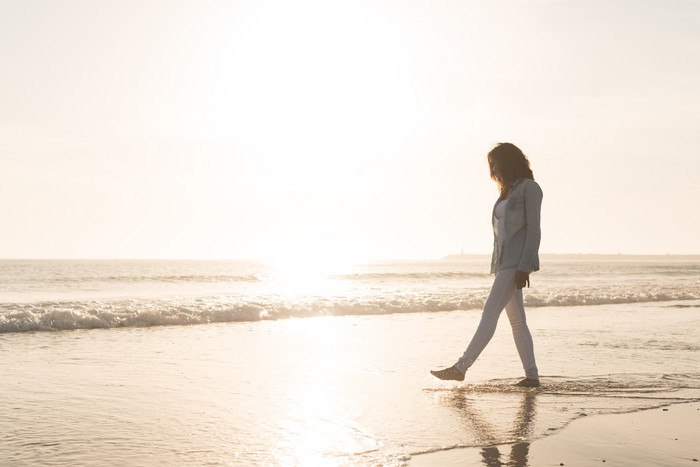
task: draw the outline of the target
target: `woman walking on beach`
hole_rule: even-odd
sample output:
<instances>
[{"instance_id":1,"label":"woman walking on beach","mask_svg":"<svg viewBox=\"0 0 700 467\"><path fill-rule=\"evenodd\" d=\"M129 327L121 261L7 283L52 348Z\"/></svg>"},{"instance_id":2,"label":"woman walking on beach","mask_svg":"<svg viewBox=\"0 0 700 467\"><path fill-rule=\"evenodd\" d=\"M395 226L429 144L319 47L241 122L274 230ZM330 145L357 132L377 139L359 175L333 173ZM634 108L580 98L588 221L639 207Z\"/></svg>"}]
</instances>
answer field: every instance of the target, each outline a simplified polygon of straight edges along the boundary
<instances>
[{"instance_id":1,"label":"woman walking on beach","mask_svg":"<svg viewBox=\"0 0 700 467\"><path fill-rule=\"evenodd\" d=\"M523 300L522 288L530 285L529 274L539 269L538 251L540 242L540 211L543 194L533 175L528 159L519 148L510 143L500 143L488 153L491 178L498 183L500 195L494 207L492 218L494 234L494 246L491 264L491 273L497 274L483 310L480 323L468 347L456 364L451 367L430 373L440 379L463 381L467 370L476 360L494 334L499 316L505 307L511 325L515 343L527 377L516 385L528 387L539 387L539 377L534 355L533 341L527 325Z\"/></svg>"}]
</instances>

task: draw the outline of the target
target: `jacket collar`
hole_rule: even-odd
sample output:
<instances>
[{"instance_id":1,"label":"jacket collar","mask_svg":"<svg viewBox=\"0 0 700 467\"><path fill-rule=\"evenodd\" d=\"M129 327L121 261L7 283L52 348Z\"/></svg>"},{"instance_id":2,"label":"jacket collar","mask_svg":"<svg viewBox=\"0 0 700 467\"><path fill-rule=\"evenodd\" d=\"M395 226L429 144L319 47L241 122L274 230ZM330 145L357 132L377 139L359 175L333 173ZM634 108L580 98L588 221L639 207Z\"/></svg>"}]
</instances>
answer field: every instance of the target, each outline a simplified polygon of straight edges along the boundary
<instances>
[{"instance_id":1,"label":"jacket collar","mask_svg":"<svg viewBox=\"0 0 700 467\"><path fill-rule=\"evenodd\" d=\"M511 184L511 194L512 196L513 189L524 180L524 178L520 178ZM502 200L503 195L501 194L498 199L497 202L497 203Z\"/></svg>"}]
</instances>

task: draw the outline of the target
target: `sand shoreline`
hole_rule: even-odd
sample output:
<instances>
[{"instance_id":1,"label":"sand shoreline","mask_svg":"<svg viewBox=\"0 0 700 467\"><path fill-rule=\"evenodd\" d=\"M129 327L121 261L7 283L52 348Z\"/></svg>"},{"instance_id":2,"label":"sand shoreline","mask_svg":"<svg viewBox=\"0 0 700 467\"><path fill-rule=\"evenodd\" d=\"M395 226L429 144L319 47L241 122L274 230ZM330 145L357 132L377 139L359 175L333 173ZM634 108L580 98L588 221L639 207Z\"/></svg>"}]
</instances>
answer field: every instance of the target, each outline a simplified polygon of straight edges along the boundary
<instances>
[{"instance_id":1,"label":"sand shoreline","mask_svg":"<svg viewBox=\"0 0 700 467\"><path fill-rule=\"evenodd\" d=\"M586 417L575 420L565 428L550 436L532 441L494 446L455 448L412 456L409 466L453 465L518 466L585 466L589 465L628 466L652 465L675 466L700 465L700 445L696 444L700 436L700 402L696 401L622 414L605 414Z\"/></svg>"},{"instance_id":2,"label":"sand shoreline","mask_svg":"<svg viewBox=\"0 0 700 467\"><path fill-rule=\"evenodd\" d=\"M614 463L605 446L612 438L598 433L631 433L630 427L607 430L597 426L603 415L687 401L700 408L700 373L696 330L700 325L697 309L646 303L577 307L546 307L533 309L527 320L537 339L543 386L538 391L512 387L523 371L508 324L503 323L463 384L438 381L427 372L461 352L480 315L470 311L358 316L346 316L198 325L0 334L0 413L0 465L29 465L179 466L186 465L397 465L555 465L593 465L588 453L607 459L606 465L650 465L643 462ZM699 455L690 444L680 450L683 440L698 438L694 427L689 433L673 432L679 440L662 449L657 434L641 439L638 433L625 440L631 453L639 451L657 456L656 465L699 465L686 459ZM460 449L423 455L410 455L455 445L493 446L487 449ZM672 405L668 411L655 413L663 420L682 411ZM681 422L695 422L696 411L680 417ZM669 464L661 456L670 451L674 457Z\"/></svg>"}]
</instances>

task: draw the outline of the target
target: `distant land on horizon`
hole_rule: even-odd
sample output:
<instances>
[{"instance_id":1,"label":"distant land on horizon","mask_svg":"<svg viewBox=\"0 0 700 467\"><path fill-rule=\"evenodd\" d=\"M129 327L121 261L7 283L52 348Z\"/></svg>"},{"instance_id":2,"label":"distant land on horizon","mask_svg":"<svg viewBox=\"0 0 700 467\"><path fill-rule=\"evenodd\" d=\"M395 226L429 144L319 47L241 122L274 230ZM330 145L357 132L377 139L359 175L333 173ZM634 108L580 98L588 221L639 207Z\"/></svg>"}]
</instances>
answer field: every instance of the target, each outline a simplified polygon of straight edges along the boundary
<instances>
[{"instance_id":1,"label":"distant land on horizon","mask_svg":"<svg viewBox=\"0 0 700 467\"><path fill-rule=\"evenodd\" d=\"M573 253L568 254L550 253L540 253L540 258L547 260L628 260L687 260L700 261L700 254L625 254L621 253L615 254L595 254ZM481 259L490 258L491 254L452 254L441 258L444 260Z\"/></svg>"}]
</instances>

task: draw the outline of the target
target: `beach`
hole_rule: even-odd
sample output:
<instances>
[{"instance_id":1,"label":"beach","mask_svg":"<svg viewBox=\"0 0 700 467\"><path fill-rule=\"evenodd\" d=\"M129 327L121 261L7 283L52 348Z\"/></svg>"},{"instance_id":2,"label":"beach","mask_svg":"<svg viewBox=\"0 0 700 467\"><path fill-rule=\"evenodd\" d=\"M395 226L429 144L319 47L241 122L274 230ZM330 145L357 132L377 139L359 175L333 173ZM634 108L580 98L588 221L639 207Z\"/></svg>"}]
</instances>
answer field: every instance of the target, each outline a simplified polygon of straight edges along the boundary
<instances>
[{"instance_id":1,"label":"beach","mask_svg":"<svg viewBox=\"0 0 700 467\"><path fill-rule=\"evenodd\" d=\"M7 327L55 325L64 329L0 333L0 412L0 465L129 465L458 465L510 465L589 465L589 461L609 457L610 465L639 465L639 452L657 456L646 465L685 465L698 456L688 438L697 439L697 410L700 399L700 346L695 332L700 325L700 299L693 299L636 301L619 303L528 306L528 322L534 338L542 385L538 390L513 387L523 374L506 317L502 317L494 338L461 384L433 379L428 370L450 365L462 353L479 321L479 308L427 311L454 302L460 284L482 280L456 273L463 266L438 263L432 277L414 265L397 280L370 270L373 279L351 277L353 293L365 297L358 315L336 305L358 300L334 296L285 298L289 316L306 303L317 307L298 316L188 324L206 307L167 311L167 319L181 323L153 325L163 318L153 307L164 299L162 292L140 318L128 319L121 304L148 298L96 297L95 287L80 293L90 297L69 302L15 301L16 311L3 321ZM656 263L650 279L634 273L629 290L639 281L654 281L669 294L673 284L695 280L693 275ZM368 313L370 303L388 303L391 312ZM319 313L324 300L341 314ZM604 287L599 287L598 301L611 301ZM402 307L418 303L424 308L408 313ZM582 294L592 286L585 284L567 295ZM680 440L675 444L659 435L658 430ZM229 310L208 317L239 316ZM222 304L212 296L197 303ZM249 285L234 284L234 289L251 290ZM662 272L671 278L659 284ZM280 304L280 296L265 303ZM443 301L426 301L439 295Z\"/></svg>"},{"instance_id":2,"label":"beach","mask_svg":"<svg viewBox=\"0 0 700 467\"><path fill-rule=\"evenodd\" d=\"M625 414L603 415L577 420L559 433L532 443L525 442L476 448L452 449L416 456L410 460L410 466L477 466L481 465L490 466L541 466L545 465L584 466L596 465L617 466L691 466L700 459L700 447L697 441L700 437L700 403L687 403Z\"/></svg>"},{"instance_id":3,"label":"beach","mask_svg":"<svg viewBox=\"0 0 700 467\"><path fill-rule=\"evenodd\" d=\"M521 467L589 465L700 467L700 217L698 211L700 72L700 1L344 1L0 0L0 103L0 467L444 466Z\"/></svg>"}]
</instances>

